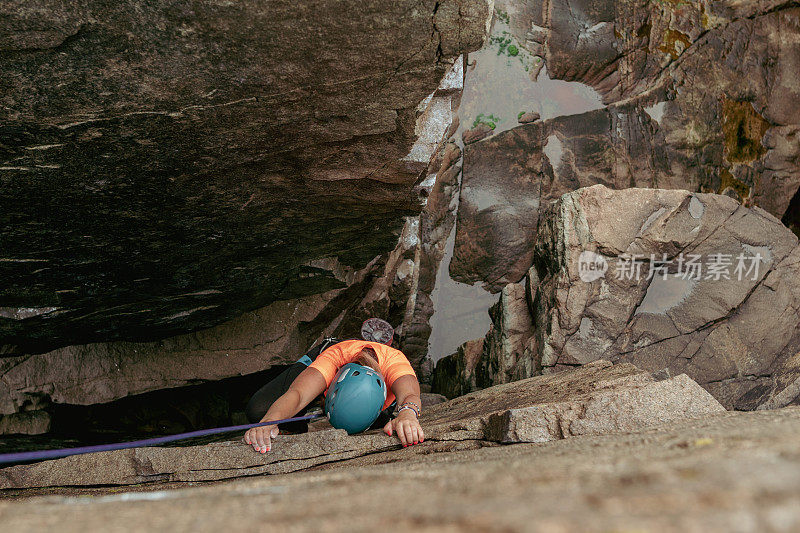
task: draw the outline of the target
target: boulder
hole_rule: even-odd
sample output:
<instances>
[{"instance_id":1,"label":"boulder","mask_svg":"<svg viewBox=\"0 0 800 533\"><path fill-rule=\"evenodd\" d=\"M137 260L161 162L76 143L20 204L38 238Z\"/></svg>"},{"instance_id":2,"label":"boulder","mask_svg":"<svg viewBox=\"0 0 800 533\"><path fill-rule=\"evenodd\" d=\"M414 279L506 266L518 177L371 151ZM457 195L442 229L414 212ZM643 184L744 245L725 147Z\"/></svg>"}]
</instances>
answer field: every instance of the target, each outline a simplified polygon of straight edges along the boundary
<instances>
[{"instance_id":1,"label":"boulder","mask_svg":"<svg viewBox=\"0 0 800 533\"><path fill-rule=\"evenodd\" d=\"M685 373L708 390L727 408L753 409L759 406L782 406L797 401L800 380L800 248L797 237L770 214L759 208L745 208L728 196L653 189L629 189L618 191L599 185L566 194L542 215L530 276L535 358L546 370L564 368L600 359L629 362L649 371L668 369L670 375Z\"/></svg>"},{"instance_id":2,"label":"boulder","mask_svg":"<svg viewBox=\"0 0 800 533\"><path fill-rule=\"evenodd\" d=\"M0 5L0 75L4 81L0 119L0 279L0 354L26 355L70 345L117 340L145 342L207 328L276 301L307 296L340 287L336 279L308 263L335 256L356 270L393 247L406 216L420 213L414 186L433 149L428 121L439 115L442 99L428 98L462 52L478 49L485 38L492 8L487 0L340 3L254 2L119 1L111 3L36 1Z\"/></svg>"},{"instance_id":3,"label":"boulder","mask_svg":"<svg viewBox=\"0 0 800 533\"><path fill-rule=\"evenodd\" d=\"M450 271L453 278L466 283L481 282L486 289L497 292L509 283L517 283L523 278L530 265L541 209L567 192L599 183L620 189L632 186L646 187L695 188L680 176L673 176L663 150L653 146L660 141L648 115L638 105L625 104L518 126L481 142L465 147L462 184L458 213L456 241Z\"/></svg>"},{"instance_id":4,"label":"boulder","mask_svg":"<svg viewBox=\"0 0 800 533\"><path fill-rule=\"evenodd\" d=\"M710 395L684 376L658 382L631 364L612 365L604 360L572 371L537 377L494 387L430 407L423 413L421 421L426 434L425 443L413 448L424 454L427 446L435 451L440 443L468 441L528 442L622 431L633 431L678 419L702 417L725 410ZM173 481L209 481L235 477L293 472L313 466L398 449L399 441L378 431L349 436L342 430L328 429L304 434L278 436L271 452L263 455L255 453L239 439L198 446L140 448L73 456L51 461L8 467L0 470L0 489L57 486L118 485ZM553 432L554 424L562 429Z\"/></svg>"},{"instance_id":5,"label":"boulder","mask_svg":"<svg viewBox=\"0 0 800 533\"><path fill-rule=\"evenodd\" d=\"M705 415L724 410L718 402L685 374L662 381L654 381L648 374L622 377L619 384L612 381L585 397L580 397L563 402L510 410L490 416L488 423L490 439L505 443L528 442L545 442L570 437L605 434L616 432L634 432L646 427L664 425L685 418L701 418Z\"/></svg>"}]
</instances>

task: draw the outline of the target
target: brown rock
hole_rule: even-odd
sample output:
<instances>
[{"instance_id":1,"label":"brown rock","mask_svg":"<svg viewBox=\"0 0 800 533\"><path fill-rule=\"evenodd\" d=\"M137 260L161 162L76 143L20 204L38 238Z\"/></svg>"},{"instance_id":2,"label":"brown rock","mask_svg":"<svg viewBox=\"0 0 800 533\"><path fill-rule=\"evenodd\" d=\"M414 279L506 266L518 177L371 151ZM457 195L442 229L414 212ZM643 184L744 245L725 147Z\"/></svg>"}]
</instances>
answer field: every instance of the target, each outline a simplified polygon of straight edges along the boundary
<instances>
[{"instance_id":1,"label":"brown rock","mask_svg":"<svg viewBox=\"0 0 800 533\"><path fill-rule=\"evenodd\" d=\"M541 118L539 113L535 112L525 112L518 117L518 122L521 124L525 124L535 122Z\"/></svg>"},{"instance_id":2,"label":"brown rock","mask_svg":"<svg viewBox=\"0 0 800 533\"><path fill-rule=\"evenodd\" d=\"M51 421L51 417L46 411L38 410L26 411L4 415L0 415L0 435L16 434L35 435L47 433L50 429Z\"/></svg>"},{"instance_id":3,"label":"brown rock","mask_svg":"<svg viewBox=\"0 0 800 533\"><path fill-rule=\"evenodd\" d=\"M476 383L475 370L478 363L482 356L484 339L482 338L466 342L460 346L455 354L444 357L437 361L432 377L432 390L442 394L451 399L471 392L479 388Z\"/></svg>"},{"instance_id":4,"label":"brown rock","mask_svg":"<svg viewBox=\"0 0 800 533\"><path fill-rule=\"evenodd\" d=\"M33 0L24 4L0 3L3 94L0 211L3 292L0 313L0 353L19 355L48 351L63 346L115 340L150 341L211 327L273 302L325 292L339 286L335 279L306 264L335 255L357 270L393 247L405 217L420 212L413 184L428 164L429 140L417 151L418 106L434 91L454 61L483 43L492 11L487 0L324 3L313 6L282 0L268 4L224 2L192 7L156 0L143 7L136 0L123 0L104 5ZM432 98L419 115L436 114L451 98ZM34 311L20 319L19 307Z\"/></svg>"},{"instance_id":5,"label":"brown rock","mask_svg":"<svg viewBox=\"0 0 800 533\"><path fill-rule=\"evenodd\" d=\"M524 283L510 283L502 289L500 299L489 311L492 321L492 325L484 340L482 357L476 366L476 383L478 388L484 388L492 385L522 379L537 374L540 370L531 342L533 337L533 324Z\"/></svg>"},{"instance_id":6,"label":"brown rock","mask_svg":"<svg viewBox=\"0 0 800 533\"><path fill-rule=\"evenodd\" d=\"M494 130L486 124L481 123L471 129L465 130L462 134L462 140L465 145L471 144L486 138L492 134Z\"/></svg>"},{"instance_id":7,"label":"brown rock","mask_svg":"<svg viewBox=\"0 0 800 533\"><path fill-rule=\"evenodd\" d=\"M454 252L449 271L453 279L467 283L482 282L485 289L496 292L509 283L520 281L530 264L532 239L537 227L542 184L541 176L543 156L536 139L540 139L540 122L508 130L482 142L465 146L463 174L460 189Z\"/></svg>"}]
</instances>

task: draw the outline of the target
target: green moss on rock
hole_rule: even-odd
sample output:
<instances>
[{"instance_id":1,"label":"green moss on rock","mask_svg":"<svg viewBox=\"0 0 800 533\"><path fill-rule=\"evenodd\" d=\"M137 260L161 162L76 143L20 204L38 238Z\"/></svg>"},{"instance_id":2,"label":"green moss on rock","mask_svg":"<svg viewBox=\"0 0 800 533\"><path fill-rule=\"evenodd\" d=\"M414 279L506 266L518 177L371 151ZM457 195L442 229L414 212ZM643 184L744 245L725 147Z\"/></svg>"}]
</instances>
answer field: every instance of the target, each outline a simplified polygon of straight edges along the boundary
<instances>
[{"instance_id":1,"label":"green moss on rock","mask_svg":"<svg viewBox=\"0 0 800 533\"><path fill-rule=\"evenodd\" d=\"M753 107L750 102L724 98L722 104L722 126L724 137L724 151L725 159L731 163L748 163L757 160L767 152L762 143L762 138L770 125Z\"/></svg>"}]
</instances>

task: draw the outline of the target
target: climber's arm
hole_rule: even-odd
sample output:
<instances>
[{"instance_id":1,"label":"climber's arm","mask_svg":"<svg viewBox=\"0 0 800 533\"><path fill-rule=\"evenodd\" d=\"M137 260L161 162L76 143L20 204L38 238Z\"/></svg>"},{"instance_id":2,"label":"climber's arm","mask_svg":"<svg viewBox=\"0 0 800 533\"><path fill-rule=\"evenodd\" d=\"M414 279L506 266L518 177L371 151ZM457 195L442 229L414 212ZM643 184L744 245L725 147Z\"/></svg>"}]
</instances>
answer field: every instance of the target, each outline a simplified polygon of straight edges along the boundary
<instances>
[{"instance_id":1,"label":"climber's arm","mask_svg":"<svg viewBox=\"0 0 800 533\"><path fill-rule=\"evenodd\" d=\"M404 404L413 405L414 409L404 409L399 412L396 418L390 421L385 425L384 430L390 437L395 431L403 446L413 445L424 441L424 434L417 415L420 410L421 402L419 382L414 374L407 374L399 377L393 381L391 388L396 397L398 406L403 407Z\"/></svg>"},{"instance_id":2,"label":"climber's arm","mask_svg":"<svg viewBox=\"0 0 800 533\"><path fill-rule=\"evenodd\" d=\"M301 372L293 382L287 391L272 404L261 421L279 420L292 417L305 407L324 391L327 385L326 381L321 372L314 368L310 367ZM263 453L271 449L271 439L277 436L279 432L277 425L270 425L250 429L245 433L244 440L247 444L252 445L255 451Z\"/></svg>"}]
</instances>

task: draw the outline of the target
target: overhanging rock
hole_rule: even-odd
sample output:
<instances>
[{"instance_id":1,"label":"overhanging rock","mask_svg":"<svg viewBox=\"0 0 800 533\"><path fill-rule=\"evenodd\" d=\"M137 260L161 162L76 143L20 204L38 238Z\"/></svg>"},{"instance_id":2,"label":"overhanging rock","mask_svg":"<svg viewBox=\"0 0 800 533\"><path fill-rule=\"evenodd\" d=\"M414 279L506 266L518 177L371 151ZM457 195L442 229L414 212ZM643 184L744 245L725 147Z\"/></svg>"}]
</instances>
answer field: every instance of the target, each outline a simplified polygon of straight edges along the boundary
<instances>
[{"instance_id":1,"label":"overhanging rock","mask_svg":"<svg viewBox=\"0 0 800 533\"><path fill-rule=\"evenodd\" d=\"M423 453L442 450L441 443L453 442L455 447L466 441L530 442L584 435L595 435L620 431L633 431L683 418L695 418L723 411L723 407L706 392L685 376L659 381L630 364L611 365L608 361L597 361L573 371L541 376L493 387L431 407L423 416L422 424L426 434L426 443L397 453ZM28 465L13 466L0 470L0 489L12 489L59 486L122 485L157 482L206 481L262 474L279 474L305 469L317 465L398 449L398 439L376 432L348 437L344 431L331 429L299 435L279 436L271 452L261 456L239 440L187 447L142 448L76 456Z\"/></svg>"},{"instance_id":2,"label":"overhanging rock","mask_svg":"<svg viewBox=\"0 0 800 533\"><path fill-rule=\"evenodd\" d=\"M348 266L361 267L394 246L404 217L421 210L413 185L428 163L416 150L418 107L436 88L459 54L481 47L492 10L489 0L417 0L306 3L282 0L255 2L122 1L110 2L35 0L0 4L0 76L4 80L0 118L0 328L0 354L26 354L68 345L117 339L147 341L208 327L276 301L318 293L341 286L329 273L308 264L335 255Z\"/></svg>"}]
</instances>

